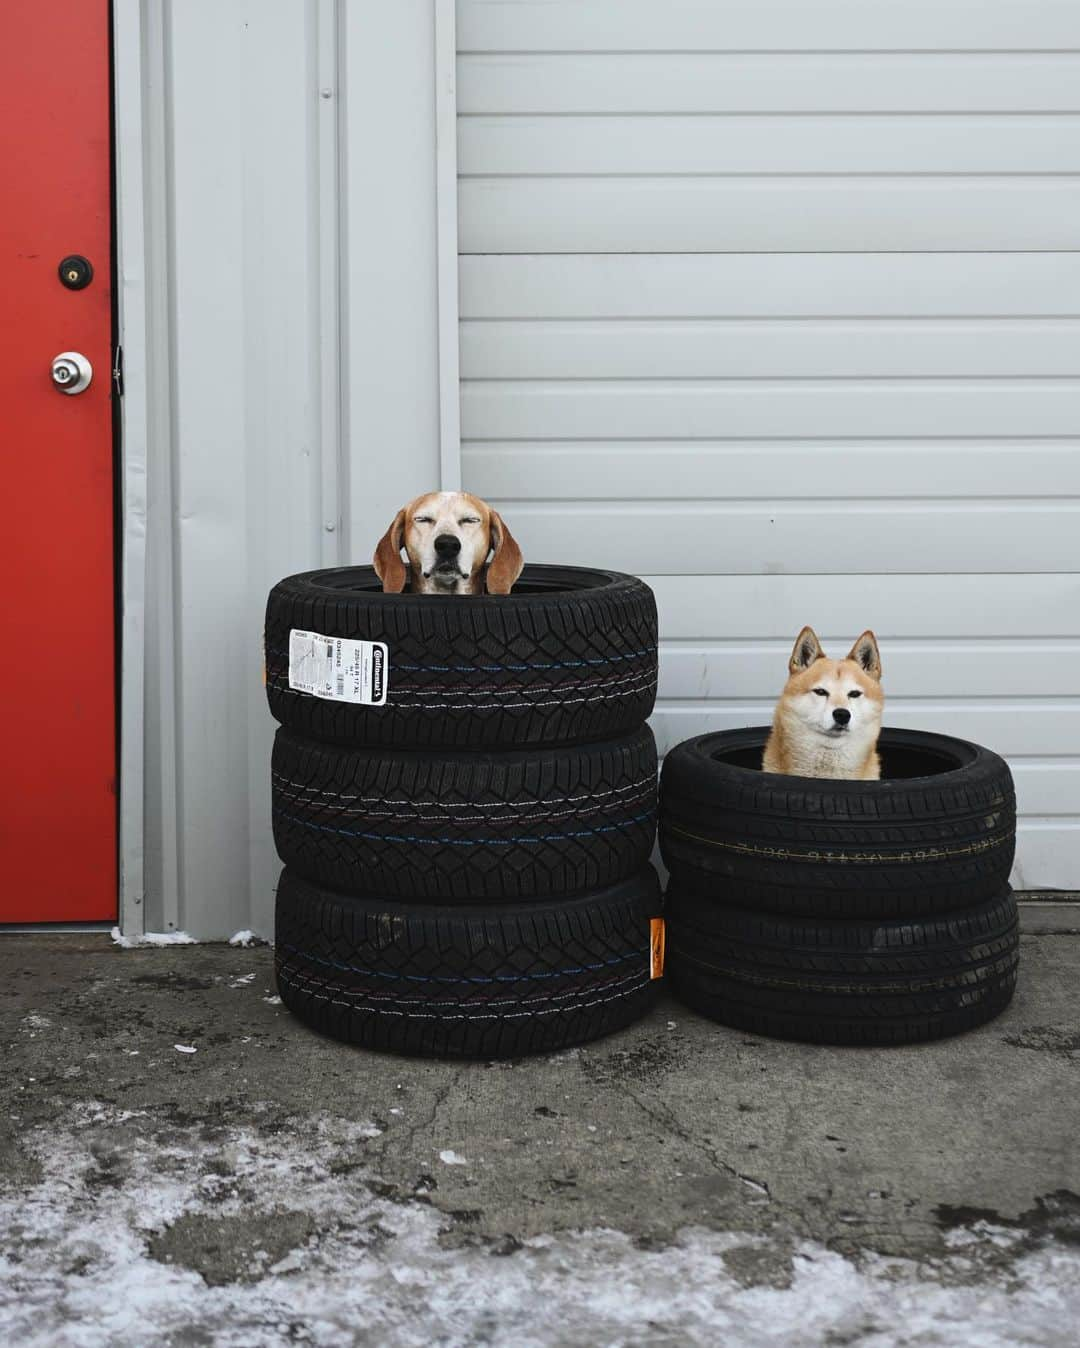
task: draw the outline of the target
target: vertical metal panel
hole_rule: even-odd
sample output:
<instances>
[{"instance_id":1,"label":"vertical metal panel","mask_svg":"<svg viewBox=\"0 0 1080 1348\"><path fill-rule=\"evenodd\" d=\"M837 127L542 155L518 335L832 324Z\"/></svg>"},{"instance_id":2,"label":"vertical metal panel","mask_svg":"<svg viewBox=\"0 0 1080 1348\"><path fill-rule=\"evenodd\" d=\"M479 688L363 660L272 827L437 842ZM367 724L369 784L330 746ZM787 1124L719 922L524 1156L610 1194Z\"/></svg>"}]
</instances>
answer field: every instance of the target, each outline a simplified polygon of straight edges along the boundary
<instances>
[{"instance_id":1,"label":"vertical metal panel","mask_svg":"<svg viewBox=\"0 0 1080 1348\"><path fill-rule=\"evenodd\" d=\"M175 518L180 857L184 927L202 935L227 935L239 926L265 926L277 868L269 838L268 760L272 730L260 695L262 610L268 588L281 574L304 567L319 555L322 492L319 437L319 387L312 354L317 348L318 233L312 180L316 157L315 16L311 6L184 0L169 10L173 261Z\"/></svg>"},{"instance_id":2,"label":"vertical metal panel","mask_svg":"<svg viewBox=\"0 0 1080 1348\"><path fill-rule=\"evenodd\" d=\"M340 133L341 86L339 25L339 0L316 0L318 121L315 195L318 208L318 346L310 353L320 384L320 437L322 470L321 531L321 561L328 566L339 564L343 536L341 512L341 321L340 288L341 284L340 197L342 139Z\"/></svg>"},{"instance_id":3,"label":"vertical metal panel","mask_svg":"<svg viewBox=\"0 0 1080 1348\"><path fill-rule=\"evenodd\" d=\"M375 542L402 502L440 482L438 370L434 26L434 4L382 2L343 6L344 125L346 140L343 193L344 285L344 424L347 445L348 556L356 562L369 561Z\"/></svg>"},{"instance_id":4,"label":"vertical metal panel","mask_svg":"<svg viewBox=\"0 0 1080 1348\"><path fill-rule=\"evenodd\" d=\"M261 633L266 592L279 576L322 564L364 559L399 502L456 471L457 428L440 450L435 92L435 0L295 3L291 0L171 0L118 0L115 10L122 322L130 400L123 408L125 637L123 699L125 930L182 928L201 939L222 938L245 926L270 935L277 871L270 830L269 759L273 731L262 688ZM453 70L453 33L443 13L444 70Z\"/></svg>"},{"instance_id":5,"label":"vertical metal panel","mask_svg":"<svg viewBox=\"0 0 1080 1348\"><path fill-rule=\"evenodd\" d=\"M458 238L456 55L456 0L435 0L435 105L439 400L440 406L441 488L454 491L461 487Z\"/></svg>"}]
</instances>

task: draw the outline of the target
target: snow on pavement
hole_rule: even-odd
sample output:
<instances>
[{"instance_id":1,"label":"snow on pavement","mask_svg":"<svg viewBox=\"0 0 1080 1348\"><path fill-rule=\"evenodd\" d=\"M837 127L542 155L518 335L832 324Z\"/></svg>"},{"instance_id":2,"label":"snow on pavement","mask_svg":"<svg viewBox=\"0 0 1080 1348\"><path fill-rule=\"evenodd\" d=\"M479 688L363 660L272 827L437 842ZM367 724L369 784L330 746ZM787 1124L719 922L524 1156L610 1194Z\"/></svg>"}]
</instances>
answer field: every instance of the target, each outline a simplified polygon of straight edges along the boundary
<instances>
[{"instance_id":1,"label":"snow on pavement","mask_svg":"<svg viewBox=\"0 0 1080 1348\"><path fill-rule=\"evenodd\" d=\"M113 943L122 948L129 949L140 947L159 947L198 944L196 938L183 931L174 931L158 933L150 932L135 936L126 936L122 934L119 927L113 927L110 933Z\"/></svg>"},{"instance_id":2,"label":"snow on pavement","mask_svg":"<svg viewBox=\"0 0 1080 1348\"><path fill-rule=\"evenodd\" d=\"M307 1115L288 1128L184 1126L103 1105L72 1106L66 1126L38 1129L22 1139L40 1177L17 1192L0 1182L0 1340L27 1348L143 1348L180 1341L236 1348L372 1343L387 1348L495 1344L526 1348L581 1344L808 1348L826 1342L863 1347L996 1348L1073 1343L1072 1327L1080 1322L1080 1248L1028 1241L1016 1230L979 1223L953 1231L945 1255L920 1264L869 1254L857 1262L812 1243L794 1243L786 1276L750 1286L737 1270L769 1247L769 1237L686 1228L673 1246L642 1248L620 1232L599 1230L499 1242L446 1241L450 1218L424 1202L381 1197L374 1157L382 1130L376 1123Z\"/></svg>"}]
</instances>

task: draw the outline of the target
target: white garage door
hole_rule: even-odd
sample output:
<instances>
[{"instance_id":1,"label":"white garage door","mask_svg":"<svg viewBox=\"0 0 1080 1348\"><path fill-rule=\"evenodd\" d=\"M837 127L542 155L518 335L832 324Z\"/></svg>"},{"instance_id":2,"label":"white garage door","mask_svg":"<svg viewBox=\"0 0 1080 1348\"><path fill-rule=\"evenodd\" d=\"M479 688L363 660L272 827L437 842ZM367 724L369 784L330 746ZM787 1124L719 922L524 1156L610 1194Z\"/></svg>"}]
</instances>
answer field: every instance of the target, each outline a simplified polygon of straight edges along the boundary
<instances>
[{"instance_id":1,"label":"white garage door","mask_svg":"<svg viewBox=\"0 0 1080 1348\"><path fill-rule=\"evenodd\" d=\"M657 591L663 640L660 697L654 723L662 748L705 729L766 722L796 630L809 621L836 652L868 625L882 640L891 722L979 739L1010 756L1023 814L1017 885L1080 888L1080 252L1080 65L1080 3L1056 0L461 0L458 7L459 198L463 476L466 486L505 508L529 558L611 566L643 574Z\"/></svg>"}]
</instances>

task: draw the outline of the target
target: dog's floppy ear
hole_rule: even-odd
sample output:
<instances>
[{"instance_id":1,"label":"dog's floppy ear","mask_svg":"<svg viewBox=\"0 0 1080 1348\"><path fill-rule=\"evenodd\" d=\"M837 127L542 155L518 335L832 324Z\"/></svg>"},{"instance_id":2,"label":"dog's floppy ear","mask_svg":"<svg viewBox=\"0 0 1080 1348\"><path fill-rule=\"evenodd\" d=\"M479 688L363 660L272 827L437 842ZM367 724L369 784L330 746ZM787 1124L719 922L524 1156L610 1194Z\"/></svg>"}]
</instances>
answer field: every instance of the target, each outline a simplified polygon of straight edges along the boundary
<instances>
[{"instance_id":1,"label":"dog's floppy ear","mask_svg":"<svg viewBox=\"0 0 1080 1348\"><path fill-rule=\"evenodd\" d=\"M795 642L789 661L789 671L793 676L807 669L819 658L824 658L825 654L815 631L809 626L805 626L800 632Z\"/></svg>"},{"instance_id":2,"label":"dog's floppy ear","mask_svg":"<svg viewBox=\"0 0 1080 1348\"><path fill-rule=\"evenodd\" d=\"M856 640L846 658L855 661L869 677L880 682L882 671L880 653L874 632L866 629Z\"/></svg>"},{"instance_id":3,"label":"dog's floppy ear","mask_svg":"<svg viewBox=\"0 0 1080 1348\"><path fill-rule=\"evenodd\" d=\"M408 571L400 556L404 541L406 511L404 507L397 513L392 523L377 545L374 555L373 562L376 573L382 582L383 591L389 593L399 593L403 591L408 577Z\"/></svg>"},{"instance_id":4,"label":"dog's floppy ear","mask_svg":"<svg viewBox=\"0 0 1080 1348\"><path fill-rule=\"evenodd\" d=\"M508 594L521 573L524 563L523 555L519 546L496 511L490 510L490 530L493 555L487 571L486 580L487 593Z\"/></svg>"}]
</instances>

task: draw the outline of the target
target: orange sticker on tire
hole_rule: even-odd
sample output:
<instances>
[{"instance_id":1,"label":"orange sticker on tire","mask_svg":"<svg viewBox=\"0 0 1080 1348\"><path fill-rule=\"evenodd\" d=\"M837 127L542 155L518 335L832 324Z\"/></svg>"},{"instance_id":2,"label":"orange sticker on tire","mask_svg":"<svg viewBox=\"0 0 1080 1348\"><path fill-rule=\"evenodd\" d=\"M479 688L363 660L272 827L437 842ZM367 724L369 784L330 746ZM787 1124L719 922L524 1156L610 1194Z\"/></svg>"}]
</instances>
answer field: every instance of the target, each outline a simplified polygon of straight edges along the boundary
<instances>
[{"instance_id":1,"label":"orange sticker on tire","mask_svg":"<svg viewBox=\"0 0 1080 1348\"><path fill-rule=\"evenodd\" d=\"M663 977L665 957L665 920L661 917L655 917L650 920L650 979L654 980Z\"/></svg>"}]
</instances>

